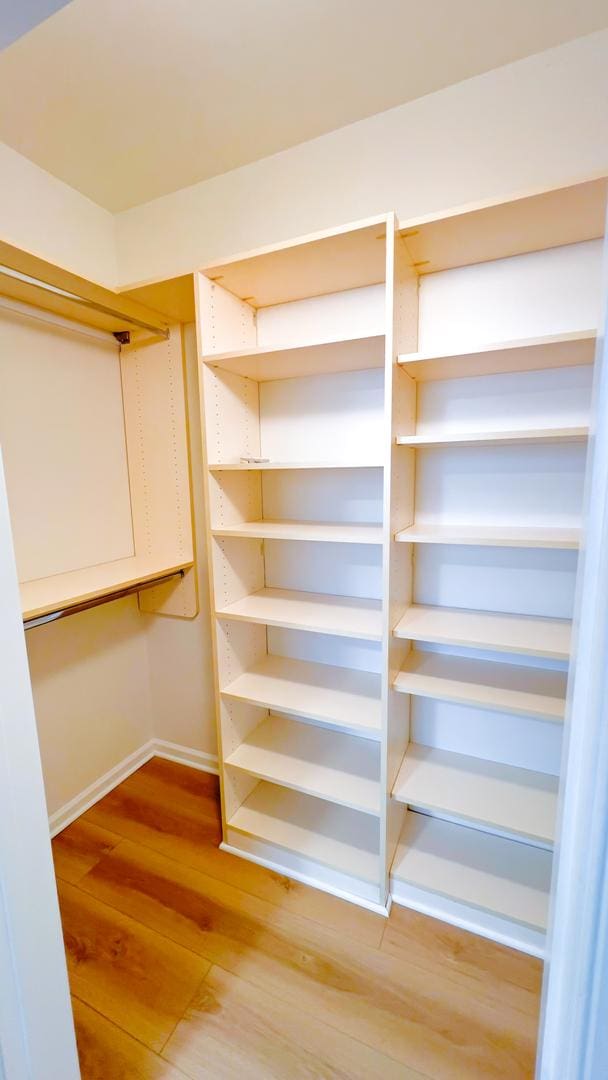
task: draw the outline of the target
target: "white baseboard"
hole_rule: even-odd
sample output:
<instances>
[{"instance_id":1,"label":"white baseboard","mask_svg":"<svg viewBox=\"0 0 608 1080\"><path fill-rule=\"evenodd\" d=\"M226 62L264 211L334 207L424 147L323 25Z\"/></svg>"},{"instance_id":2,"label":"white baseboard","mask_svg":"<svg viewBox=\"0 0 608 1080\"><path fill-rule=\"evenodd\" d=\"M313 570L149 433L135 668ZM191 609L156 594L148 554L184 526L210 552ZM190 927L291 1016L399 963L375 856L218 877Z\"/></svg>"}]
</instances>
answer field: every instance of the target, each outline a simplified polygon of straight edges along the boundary
<instances>
[{"instance_id":1,"label":"white baseboard","mask_svg":"<svg viewBox=\"0 0 608 1080\"><path fill-rule=\"evenodd\" d=\"M49 825L51 837L55 836L149 760L156 756L181 763L190 767L217 774L218 770L217 758L201 751L158 739L151 739L107 772L49 816Z\"/></svg>"}]
</instances>

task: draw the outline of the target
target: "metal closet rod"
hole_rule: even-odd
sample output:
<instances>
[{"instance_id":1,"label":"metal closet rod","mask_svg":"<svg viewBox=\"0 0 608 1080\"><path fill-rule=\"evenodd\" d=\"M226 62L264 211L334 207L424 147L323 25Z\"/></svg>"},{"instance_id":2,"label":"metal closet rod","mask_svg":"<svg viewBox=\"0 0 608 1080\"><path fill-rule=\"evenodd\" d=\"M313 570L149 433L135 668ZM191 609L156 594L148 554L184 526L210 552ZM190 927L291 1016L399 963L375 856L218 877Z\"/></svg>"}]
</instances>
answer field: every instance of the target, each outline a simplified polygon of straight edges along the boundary
<instances>
[{"instance_id":1,"label":"metal closet rod","mask_svg":"<svg viewBox=\"0 0 608 1080\"><path fill-rule=\"evenodd\" d=\"M181 569L146 582L136 584L120 589L115 590L102 596L92 598L70 606L53 611L43 615L22 620L25 631L50 623L121 598L127 597L139 592L165 583L176 577L184 577L185 570Z\"/></svg>"},{"instance_id":2,"label":"metal closet rod","mask_svg":"<svg viewBox=\"0 0 608 1080\"><path fill-rule=\"evenodd\" d=\"M0 264L1 273L39 289L75 303L79 305L125 322L132 326L148 331L159 337L169 339L169 329L150 324L135 317L109 307L70 291L60 288L42 280L20 272L4 264Z\"/></svg>"}]
</instances>

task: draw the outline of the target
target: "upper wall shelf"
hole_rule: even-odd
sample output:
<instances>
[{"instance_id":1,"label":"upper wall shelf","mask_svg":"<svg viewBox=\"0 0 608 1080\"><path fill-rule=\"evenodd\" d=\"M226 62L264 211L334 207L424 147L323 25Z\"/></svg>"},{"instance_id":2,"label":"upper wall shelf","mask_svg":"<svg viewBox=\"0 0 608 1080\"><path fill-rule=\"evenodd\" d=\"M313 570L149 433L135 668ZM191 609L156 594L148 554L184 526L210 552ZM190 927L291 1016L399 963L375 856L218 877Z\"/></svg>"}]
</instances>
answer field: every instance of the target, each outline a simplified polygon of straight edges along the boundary
<instances>
[{"instance_id":1,"label":"upper wall shelf","mask_svg":"<svg viewBox=\"0 0 608 1080\"><path fill-rule=\"evenodd\" d=\"M302 239L236 256L225 263L204 267L201 273L256 309L312 297L382 283L385 279L385 244L379 242L385 239L388 217L384 215L364 221L356 229L351 226L312 234Z\"/></svg>"},{"instance_id":2,"label":"upper wall shelf","mask_svg":"<svg viewBox=\"0 0 608 1080\"><path fill-rule=\"evenodd\" d=\"M486 546L529 548L556 549L565 550L578 548L580 541L580 530L575 528L562 528L519 526L452 525L415 524L396 533L396 541L406 543L425 543L449 545Z\"/></svg>"},{"instance_id":3,"label":"upper wall shelf","mask_svg":"<svg viewBox=\"0 0 608 1080\"><path fill-rule=\"evenodd\" d=\"M396 637L423 642L461 646L476 649L491 649L501 652L543 657L565 661L569 659L571 638L571 623L567 620L502 613L478 611L456 608L411 605L393 631Z\"/></svg>"},{"instance_id":4,"label":"upper wall shelf","mask_svg":"<svg viewBox=\"0 0 608 1080\"><path fill-rule=\"evenodd\" d=\"M587 439L589 431L588 427L552 427L554 428L508 430L456 431L433 435L409 435L397 436L395 444L416 448L447 448L453 446L491 447L492 446L538 444L551 444L561 442L583 442Z\"/></svg>"},{"instance_id":5,"label":"upper wall shelf","mask_svg":"<svg viewBox=\"0 0 608 1080\"><path fill-rule=\"evenodd\" d=\"M208 355L204 361L212 368L231 372L259 382L313 375L380 368L384 366L385 335L373 335L297 347L263 347Z\"/></svg>"},{"instance_id":6,"label":"upper wall shelf","mask_svg":"<svg viewBox=\"0 0 608 1080\"><path fill-rule=\"evenodd\" d=\"M597 331L593 328L574 332L486 344L451 352L420 352L399 355L398 360L403 369L416 381L426 381L562 367L592 364L594 360Z\"/></svg>"},{"instance_id":7,"label":"upper wall shelf","mask_svg":"<svg viewBox=\"0 0 608 1080\"><path fill-rule=\"evenodd\" d=\"M311 462L294 462L262 461L227 463L211 463L208 467L211 472L236 471L303 470L325 470L340 469L383 468L383 462L359 461Z\"/></svg>"},{"instance_id":8,"label":"upper wall shelf","mask_svg":"<svg viewBox=\"0 0 608 1080\"><path fill-rule=\"evenodd\" d=\"M257 521L237 523L211 529L213 536L244 537L261 539L294 540L340 543L381 545L383 541L382 526L374 524L310 522L304 521L275 521L262 520Z\"/></svg>"},{"instance_id":9,"label":"upper wall shelf","mask_svg":"<svg viewBox=\"0 0 608 1080\"><path fill-rule=\"evenodd\" d=\"M456 212L450 216L426 222L400 221L400 232L419 274L425 274L601 237L604 233L608 180L603 178L467 212Z\"/></svg>"}]
</instances>

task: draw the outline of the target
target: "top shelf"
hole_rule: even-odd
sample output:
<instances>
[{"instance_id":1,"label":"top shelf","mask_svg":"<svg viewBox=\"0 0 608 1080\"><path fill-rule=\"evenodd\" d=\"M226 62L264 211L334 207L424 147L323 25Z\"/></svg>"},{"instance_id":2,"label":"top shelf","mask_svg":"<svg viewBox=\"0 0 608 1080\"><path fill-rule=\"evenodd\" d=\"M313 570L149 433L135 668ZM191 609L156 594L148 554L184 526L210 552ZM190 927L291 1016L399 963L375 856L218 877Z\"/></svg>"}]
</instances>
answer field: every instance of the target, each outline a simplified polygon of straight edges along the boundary
<instances>
[{"instance_id":1,"label":"top shelf","mask_svg":"<svg viewBox=\"0 0 608 1080\"><path fill-rule=\"evenodd\" d=\"M383 334L298 346L282 346L253 348L204 356L205 363L215 369L228 371L260 382L321 374L363 370L383 367L385 360L385 338Z\"/></svg>"},{"instance_id":2,"label":"top shelf","mask_svg":"<svg viewBox=\"0 0 608 1080\"><path fill-rule=\"evenodd\" d=\"M403 354L398 357L399 365L416 381L426 381L562 367L579 366L593 363L595 354L596 329L585 329L573 332L485 344L451 352L437 351Z\"/></svg>"}]
</instances>

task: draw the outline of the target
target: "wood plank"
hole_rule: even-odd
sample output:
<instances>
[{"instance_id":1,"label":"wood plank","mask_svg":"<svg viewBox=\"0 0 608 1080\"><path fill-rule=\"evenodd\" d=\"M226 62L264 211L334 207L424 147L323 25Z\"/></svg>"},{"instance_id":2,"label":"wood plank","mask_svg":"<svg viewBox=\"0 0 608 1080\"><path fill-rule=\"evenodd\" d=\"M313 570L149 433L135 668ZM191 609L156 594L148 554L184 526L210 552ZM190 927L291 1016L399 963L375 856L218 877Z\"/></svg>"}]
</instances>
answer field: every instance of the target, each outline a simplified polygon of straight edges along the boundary
<instances>
[{"instance_id":1,"label":"wood plank","mask_svg":"<svg viewBox=\"0 0 608 1080\"><path fill-rule=\"evenodd\" d=\"M395 533L395 540L404 543L421 543L532 548L569 550L579 548L581 533L579 528L561 528L530 526L491 526L480 524L446 525L437 524L417 523Z\"/></svg>"},{"instance_id":2,"label":"wood plank","mask_svg":"<svg viewBox=\"0 0 608 1080\"><path fill-rule=\"evenodd\" d=\"M564 720L567 673L540 668L442 654L412 649L394 683L395 690L417 696L434 698L482 708L487 708L559 722Z\"/></svg>"},{"instance_id":3,"label":"wood plank","mask_svg":"<svg viewBox=\"0 0 608 1080\"><path fill-rule=\"evenodd\" d=\"M281 521L260 520L256 521L237 523L225 526L211 528L212 536L246 537L264 539L278 539L341 543L381 545L383 541L381 525L372 524Z\"/></svg>"},{"instance_id":4,"label":"wood plank","mask_svg":"<svg viewBox=\"0 0 608 1080\"><path fill-rule=\"evenodd\" d=\"M67 883L59 882L59 895L71 992L153 1050L158 1051L162 1048L209 968L208 962L179 945Z\"/></svg>"},{"instance_id":5,"label":"wood plank","mask_svg":"<svg viewBox=\"0 0 608 1080\"><path fill-rule=\"evenodd\" d=\"M183 1080L187 1075L150 1050L113 1023L75 997L72 1002L82 1080ZM205 1073L200 1071L199 1076L203 1077Z\"/></svg>"},{"instance_id":6,"label":"wood plank","mask_svg":"<svg viewBox=\"0 0 608 1080\"><path fill-rule=\"evenodd\" d=\"M361 639L379 641L382 635L380 600L304 592L300 591L274 588L264 588L237 601L217 610L216 615L226 618L294 629L303 629L324 633Z\"/></svg>"},{"instance_id":7,"label":"wood plank","mask_svg":"<svg viewBox=\"0 0 608 1080\"><path fill-rule=\"evenodd\" d=\"M293 716L300 716L346 728L372 738L380 738L380 676L374 673L283 657L269 654L249 671L243 673L220 691L225 697L260 705Z\"/></svg>"},{"instance_id":8,"label":"wood plank","mask_svg":"<svg viewBox=\"0 0 608 1080\"><path fill-rule=\"evenodd\" d=\"M111 851L121 839L119 835L79 818L52 839L52 851L56 876L69 883L76 884L103 856Z\"/></svg>"},{"instance_id":9,"label":"wood plank","mask_svg":"<svg viewBox=\"0 0 608 1080\"><path fill-rule=\"evenodd\" d=\"M526 371L589 364L594 362L596 335L596 328L585 328L578 331L483 344L450 352L419 352L400 355L397 361L411 377L418 381L427 381L520 371Z\"/></svg>"},{"instance_id":10,"label":"wood plank","mask_svg":"<svg viewBox=\"0 0 608 1080\"><path fill-rule=\"evenodd\" d=\"M342 1077L351 1080L367 1080L371 1077L381 1077L385 1080L423 1080L421 1074L327 1025L277 997L218 967L213 967L164 1050L162 1055L195 1078L207 1075L219 1078L245 1077L249 1080L284 1080L288 1077Z\"/></svg>"},{"instance_id":11,"label":"wood plank","mask_svg":"<svg viewBox=\"0 0 608 1080\"><path fill-rule=\"evenodd\" d=\"M251 471L286 470L290 471L311 470L356 469L367 468L383 468L383 462L366 460L327 461L242 461L223 463L211 463L207 466L211 472L234 471Z\"/></svg>"},{"instance_id":12,"label":"wood plank","mask_svg":"<svg viewBox=\"0 0 608 1080\"><path fill-rule=\"evenodd\" d=\"M552 858L549 852L515 841L417 813L407 812L390 874L398 880L517 922L541 931L546 931L551 877Z\"/></svg>"},{"instance_id":13,"label":"wood plank","mask_svg":"<svg viewBox=\"0 0 608 1080\"><path fill-rule=\"evenodd\" d=\"M583 442L588 438L589 428L585 426L554 427L535 429L468 431L448 431L444 433L407 435L397 435L396 444L417 448L432 448L458 446L490 446L538 444L551 444L561 442Z\"/></svg>"},{"instance_id":14,"label":"wood plank","mask_svg":"<svg viewBox=\"0 0 608 1080\"><path fill-rule=\"evenodd\" d=\"M501 651L568 661L570 653L571 623L566 620L502 613L475 611L466 609L412 605L394 628L393 634L397 637L416 641Z\"/></svg>"},{"instance_id":15,"label":"wood plank","mask_svg":"<svg viewBox=\"0 0 608 1080\"><path fill-rule=\"evenodd\" d=\"M206 363L210 366L259 381L307 376L332 372L365 370L384 366L384 334L318 343L313 345L260 347L215 354L206 358Z\"/></svg>"},{"instance_id":16,"label":"wood plank","mask_svg":"<svg viewBox=\"0 0 608 1080\"><path fill-rule=\"evenodd\" d=\"M226 759L226 764L239 768L262 779L356 810L376 816L380 814L380 746L368 740L330 731L270 714Z\"/></svg>"},{"instance_id":17,"label":"wood plank","mask_svg":"<svg viewBox=\"0 0 608 1080\"><path fill-rule=\"evenodd\" d=\"M454 1080L532 1075L538 1003L536 994L508 983L500 987L500 994L478 993L472 978L462 972L436 974L414 964L408 964L360 944L354 949L342 933L323 929L309 919L302 919L126 841L106 857L83 879L82 888L216 964L309 1015L424 1074Z\"/></svg>"},{"instance_id":18,"label":"wood plank","mask_svg":"<svg viewBox=\"0 0 608 1080\"><path fill-rule=\"evenodd\" d=\"M367 882L378 884L380 875L379 858L379 824L375 817L335 805L265 782L260 782L227 823L230 828L297 854Z\"/></svg>"},{"instance_id":19,"label":"wood plank","mask_svg":"<svg viewBox=\"0 0 608 1080\"><path fill-rule=\"evenodd\" d=\"M392 797L417 809L433 812L440 816L459 819L489 830L498 830L547 846L552 844L554 835L558 777L418 744L410 743L393 789Z\"/></svg>"}]
</instances>

